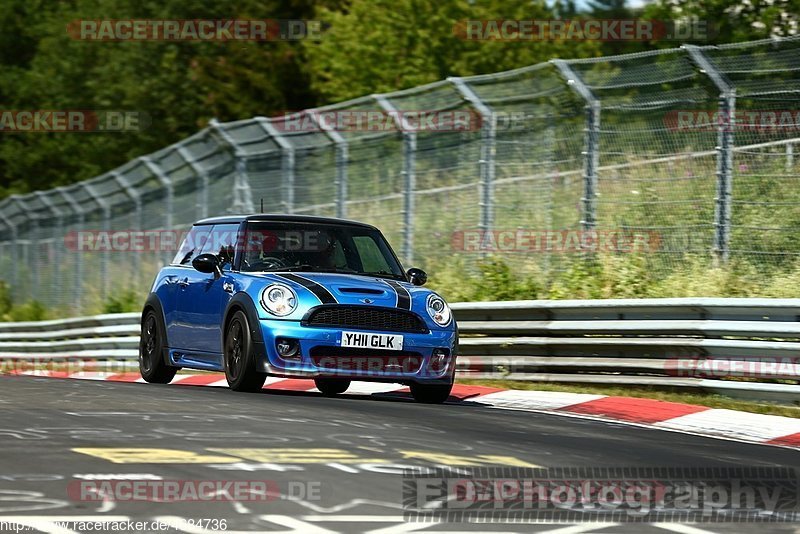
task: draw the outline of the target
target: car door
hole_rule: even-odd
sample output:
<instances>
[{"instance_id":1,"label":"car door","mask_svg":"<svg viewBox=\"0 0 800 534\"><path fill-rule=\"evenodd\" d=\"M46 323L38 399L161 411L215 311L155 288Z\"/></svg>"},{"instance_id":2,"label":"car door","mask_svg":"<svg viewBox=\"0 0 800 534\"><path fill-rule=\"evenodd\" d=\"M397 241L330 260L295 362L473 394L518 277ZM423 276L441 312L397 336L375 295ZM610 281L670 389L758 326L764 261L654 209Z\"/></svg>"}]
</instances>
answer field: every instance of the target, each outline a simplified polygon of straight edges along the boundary
<instances>
[{"instance_id":1,"label":"car door","mask_svg":"<svg viewBox=\"0 0 800 534\"><path fill-rule=\"evenodd\" d=\"M200 254L210 253L217 256L223 276L219 278L213 273L201 273L193 269L187 273L187 278L178 306L178 313L182 324L186 325L185 338L184 342L186 351L192 354L192 358L213 365L221 365L222 340L221 329L222 318L229 296L225 289L230 282L229 277L232 266L239 224L220 224L214 225Z\"/></svg>"},{"instance_id":2,"label":"car door","mask_svg":"<svg viewBox=\"0 0 800 534\"><path fill-rule=\"evenodd\" d=\"M179 304L184 298L190 275L194 270L192 266L192 260L199 255L212 229L211 225L193 226L184 239L169 268L163 274L163 283L157 292L164 312L168 343L171 348L180 350L185 349L188 337L186 326L181 324L181 319L179 311Z\"/></svg>"}]
</instances>

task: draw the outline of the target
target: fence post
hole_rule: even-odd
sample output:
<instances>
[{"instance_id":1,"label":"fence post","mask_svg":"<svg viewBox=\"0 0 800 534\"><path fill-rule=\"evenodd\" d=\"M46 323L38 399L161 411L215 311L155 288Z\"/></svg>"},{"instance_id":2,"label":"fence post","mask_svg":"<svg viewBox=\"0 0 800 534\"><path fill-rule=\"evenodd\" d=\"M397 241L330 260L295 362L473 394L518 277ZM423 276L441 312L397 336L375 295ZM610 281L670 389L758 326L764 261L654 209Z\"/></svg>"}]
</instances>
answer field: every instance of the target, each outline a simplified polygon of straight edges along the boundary
<instances>
[{"instance_id":1,"label":"fence post","mask_svg":"<svg viewBox=\"0 0 800 534\"><path fill-rule=\"evenodd\" d=\"M272 138L281 149L281 171L283 182L282 186L283 194L282 202L285 212L290 214L294 212L295 198L295 152L294 148L291 144L272 124L269 119L262 117L256 117L256 120L265 132Z\"/></svg>"},{"instance_id":2,"label":"fence post","mask_svg":"<svg viewBox=\"0 0 800 534\"><path fill-rule=\"evenodd\" d=\"M246 155L234 138L226 131L221 126L217 119L211 119L210 124L211 128L218 133L223 142L228 145L233 149L233 156L235 160L236 174L234 180L234 189L233 194L234 202L231 210L235 213L253 213L255 210L253 205L252 192L249 182L247 167Z\"/></svg>"},{"instance_id":3,"label":"fence post","mask_svg":"<svg viewBox=\"0 0 800 534\"><path fill-rule=\"evenodd\" d=\"M148 156L144 156L139 158L142 162L158 180L161 185L166 189L165 202L165 215L164 224L166 230L173 230L173 210L174 192L172 182L163 170ZM162 258L167 265L173 257ZM170 253L165 252L165 255Z\"/></svg>"},{"instance_id":4,"label":"fence post","mask_svg":"<svg viewBox=\"0 0 800 534\"><path fill-rule=\"evenodd\" d=\"M785 151L786 151L786 160L785 169L788 174L792 171L794 164L794 152L793 147L795 146L791 143L787 143Z\"/></svg>"},{"instance_id":5,"label":"fence post","mask_svg":"<svg viewBox=\"0 0 800 534\"><path fill-rule=\"evenodd\" d=\"M388 113L403 136L403 161L401 173L403 177L403 230L402 255L406 265L411 266L413 262L413 248L415 205L416 171L416 153L417 139L416 132L405 124L397 108L384 95L373 95L381 108Z\"/></svg>"},{"instance_id":6,"label":"fence post","mask_svg":"<svg viewBox=\"0 0 800 534\"><path fill-rule=\"evenodd\" d=\"M314 114L319 110L312 109L304 111L310 119L336 146L336 217L344 219L347 215L347 210L346 203L347 199L348 179L347 175L349 162L348 144L345 138L337 131L333 128L321 124L318 117Z\"/></svg>"},{"instance_id":7,"label":"fence post","mask_svg":"<svg viewBox=\"0 0 800 534\"><path fill-rule=\"evenodd\" d=\"M481 190L480 207L481 211L479 229L485 232L491 231L494 225L494 183L496 168L496 116L492 108L485 103L461 77L451 77L447 79L452 83L464 99L472 105L480 114L482 119L481 134L482 139L479 164L480 168L480 186Z\"/></svg>"},{"instance_id":8,"label":"fence post","mask_svg":"<svg viewBox=\"0 0 800 534\"><path fill-rule=\"evenodd\" d=\"M703 52L701 48L694 45L682 45L692 60L701 72L705 73L720 92L719 99L719 113L722 120L718 121L717 154L716 170L717 178L717 191L715 209L715 230L713 250L718 261L725 262L729 259L732 216L733 160L736 90L721 72L716 69Z\"/></svg>"},{"instance_id":9,"label":"fence post","mask_svg":"<svg viewBox=\"0 0 800 534\"><path fill-rule=\"evenodd\" d=\"M110 205L86 182L79 182L79 184L103 211L103 229L106 233L110 231ZM110 252L107 248L103 253L101 264L101 297L105 298L108 293L108 267L110 256Z\"/></svg>"},{"instance_id":10,"label":"fence post","mask_svg":"<svg viewBox=\"0 0 800 534\"><path fill-rule=\"evenodd\" d=\"M83 293L82 290L82 273L83 253L80 249L78 240L75 244L76 248L74 252L76 254L75 267L74 301L78 309L81 310ZM78 215L78 222L81 227L84 221L84 212L79 205L70 195L63 186L55 188L70 206L74 213Z\"/></svg>"},{"instance_id":11,"label":"fence post","mask_svg":"<svg viewBox=\"0 0 800 534\"><path fill-rule=\"evenodd\" d=\"M32 211L26 204L19 195L10 195L9 200L16 203L31 225L28 229L28 239L22 240L18 240L18 244L25 247L25 252L22 257L22 263L27 271L31 272L30 282L30 286L26 288L30 293L24 297L27 298L32 294L37 300L39 287L38 283L39 261L35 261L31 258L33 242L38 239L38 233L39 225L38 223L39 215L32 215Z\"/></svg>"},{"instance_id":12,"label":"fence post","mask_svg":"<svg viewBox=\"0 0 800 534\"><path fill-rule=\"evenodd\" d=\"M9 229L11 236L11 244L12 248L11 259L11 282L8 289L12 297L14 293L14 286L16 286L18 281L17 278L17 259L16 250L18 246L18 235L17 228L5 214L1 209L0 212L0 218Z\"/></svg>"},{"instance_id":13,"label":"fence post","mask_svg":"<svg viewBox=\"0 0 800 534\"><path fill-rule=\"evenodd\" d=\"M181 157L197 175L200 179L201 190L199 194L198 204L197 202L198 217L202 219L208 217L208 201L209 179L207 172L200 166L192 155L185 146L180 144L175 147Z\"/></svg>"},{"instance_id":14,"label":"fence post","mask_svg":"<svg viewBox=\"0 0 800 534\"><path fill-rule=\"evenodd\" d=\"M590 248L589 243L592 239L589 234L595 230L597 225L597 213L596 202L598 185L599 147L601 111L601 105L599 100L581 78L565 60L551 60L570 86L586 103L586 119L584 149L583 155L584 159L582 211L581 227L583 231L582 246L585 250Z\"/></svg>"},{"instance_id":15,"label":"fence post","mask_svg":"<svg viewBox=\"0 0 800 534\"><path fill-rule=\"evenodd\" d=\"M51 226L51 232L53 256L53 262L54 268L50 270L52 274L58 274L61 265L60 258L60 248L57 243L59 230L63 227L61 212L49 199L45 193L41 191L37 191L33 193L50 211L58 222ZM52 290L60 279L58 275L50 279L48 284Z\"/></svg>"},{"instance_id":16,"label":"fence post","mask_svg":"<svg viewBox=\"0 0 800 534\"><path fill-rule=\"evenodd\" d=\"M135 208L136 230L142 230L142 211L141 196L127 181L122 174L116 171L111 171L110 173L126 194L134 202ZM140 256L143 251L137 251L129 250L133 255L133 276L136 277L140 271ZM126 280L130 282L134 277L126 277ZM129 235L129 243L132 242Z\"/></svg>"}]
</instances>

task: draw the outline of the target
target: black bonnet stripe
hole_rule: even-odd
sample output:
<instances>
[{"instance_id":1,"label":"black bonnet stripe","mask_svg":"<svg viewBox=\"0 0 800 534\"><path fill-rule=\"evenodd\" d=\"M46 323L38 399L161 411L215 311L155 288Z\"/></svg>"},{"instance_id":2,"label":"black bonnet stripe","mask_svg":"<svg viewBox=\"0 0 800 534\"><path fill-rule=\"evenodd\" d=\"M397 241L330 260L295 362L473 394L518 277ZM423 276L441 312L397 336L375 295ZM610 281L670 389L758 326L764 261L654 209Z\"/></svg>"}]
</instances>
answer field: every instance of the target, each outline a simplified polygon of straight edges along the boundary
<instances>
[{"instance_id":1,"label":"black bonnet stripe","mask_svg":"<svg viewBox=\"0 0 800 534\"><path fill-rule=\"evenodd\" d=\"M333 295L323 286L312 280L290 273L286 273L277 275L276 276L289 280L301 285L310 291L320 300L322 304L333 304L338 302Z\"/></svg>"},{"instance_id":2,"label":"black bonnet stripe","mask_svg":"<svg viewBox=\"0 0 800 534\"><path fill-rule=\"evenodd\" d=\"M407 289L400 284L396 281L392 280L384 279L385 282L392 287L395 292L397 296L397 307L401 309L410 310L411 308L411 298L410 294Z\"/></svg>"}]
</instances>

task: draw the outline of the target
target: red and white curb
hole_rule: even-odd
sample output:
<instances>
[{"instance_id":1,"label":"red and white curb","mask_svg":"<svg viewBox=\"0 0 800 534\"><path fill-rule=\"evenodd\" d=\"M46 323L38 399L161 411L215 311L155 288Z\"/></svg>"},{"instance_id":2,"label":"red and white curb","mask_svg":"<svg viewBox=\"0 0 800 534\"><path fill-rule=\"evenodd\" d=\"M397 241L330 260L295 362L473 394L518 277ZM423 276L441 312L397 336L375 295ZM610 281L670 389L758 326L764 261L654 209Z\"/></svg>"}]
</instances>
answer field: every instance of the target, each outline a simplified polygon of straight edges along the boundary
<instances>
[{"instance_id":1,"label":"red and white curb","mask_svg":"<svg viewBox=\"0 0 800 534\"><path fill-rule=\"evenodd\" d=\"M778 416L766 415L649 399L574 393L524 390L505 390L496 388L455 384L450 400L475 402L495 408L538 412L587 418L738 441L800 449L800 419ZM10 374L32 376L137 383L145 382L138 373L27 371ZM408 388L397 384L374 383L353 381L346 394L351 395L391 394L401 397L409 397ZM312 379L286 379L269 377L263 389L281 391L318 392ZM218 374L177 375L170 385L227 387L227 381Z\"/></svg>"}]
</instances>

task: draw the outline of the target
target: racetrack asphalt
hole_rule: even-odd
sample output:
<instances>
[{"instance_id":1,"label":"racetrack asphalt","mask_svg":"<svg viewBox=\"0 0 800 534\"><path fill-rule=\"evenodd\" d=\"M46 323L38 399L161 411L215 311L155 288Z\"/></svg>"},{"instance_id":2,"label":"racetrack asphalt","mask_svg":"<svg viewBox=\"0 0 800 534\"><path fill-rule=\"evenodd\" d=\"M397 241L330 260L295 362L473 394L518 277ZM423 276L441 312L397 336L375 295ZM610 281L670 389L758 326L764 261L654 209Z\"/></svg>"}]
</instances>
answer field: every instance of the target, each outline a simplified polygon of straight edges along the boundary
<instances>
[{"instance_id":1,"label":"racetrack asphalt","mask_svg":"<svg viewBox=\"0 0 800 534\"><path fill-rule=\"evenodd\" d=\"M709 532L800 532L799 523L612 524L595 522L562 524L443 522L403 522L403 470L447 465L465 474L487 467L599 468L685 467L799 467L798 451L598 421L527 412L487 409L478 402L423 406L397 394L327 398L318 393L265 390L247 395L222 388L182 387L0 375L0 532L25 528L32 532L88 532L88 521L147 521L145 532L205 532L224 531L267 532L461 532L683 532L689 534ZM265 481L271 496L255 494L241 503L222 500L182 502L115 501L76 492L80 483L125 478L176 481ZM77 521L69 526L56 526L55 520ZM170 527L166 530L151 523L156 520Z\"/></svg>"}]
</instances>

